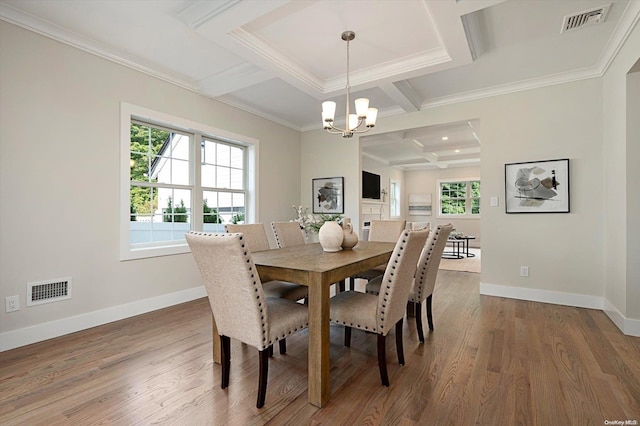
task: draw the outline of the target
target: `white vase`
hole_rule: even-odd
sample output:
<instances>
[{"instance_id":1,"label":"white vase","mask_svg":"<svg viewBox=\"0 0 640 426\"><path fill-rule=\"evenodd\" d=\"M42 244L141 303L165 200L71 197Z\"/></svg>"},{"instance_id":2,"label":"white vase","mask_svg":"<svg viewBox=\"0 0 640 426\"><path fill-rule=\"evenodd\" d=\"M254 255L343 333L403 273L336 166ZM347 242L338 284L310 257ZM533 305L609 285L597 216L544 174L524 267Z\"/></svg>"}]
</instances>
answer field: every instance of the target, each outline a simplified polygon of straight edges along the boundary
<instances>
[{"instance_id":1,"label":"white vase","mask_svg":"<svg viewBox=\"0 0 640 426\"><path fill-rule=\"evenodd\" d=\"M344 236L342 227L338 223L334 221L328 221L323 224L320 229L318 233L319 241L322 247L325 252L335 252L340 251Z\"/></svg>"},{"instance_id":2,"label":"white vase","mask_svg":"<svg viewBox=\"0 0 640 426\"><path fill-rule=\"evenodd\" d=\"M343 249L350 249L354 247L358 242L358 237L357 233L353 232L353 228L349 218L345 218L343 221L343 241L341 245Z\"/></svg>"}]
</instances>

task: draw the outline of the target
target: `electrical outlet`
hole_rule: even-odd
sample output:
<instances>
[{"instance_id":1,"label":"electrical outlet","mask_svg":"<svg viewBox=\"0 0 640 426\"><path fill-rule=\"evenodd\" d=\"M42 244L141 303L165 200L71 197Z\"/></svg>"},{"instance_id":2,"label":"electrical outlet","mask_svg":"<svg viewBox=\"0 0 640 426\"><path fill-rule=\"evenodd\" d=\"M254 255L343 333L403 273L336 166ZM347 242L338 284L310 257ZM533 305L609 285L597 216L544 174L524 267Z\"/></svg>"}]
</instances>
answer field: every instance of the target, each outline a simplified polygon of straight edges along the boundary
<instances>
[{"instance_id":1,"label":"electrical outlet","mask_svg":"<svg viewBox=\"0 0 640 426\"><path fill-rule=\"evenodd\" d=\"M20 309L20 302L19 297L20 296L17 295L13 296L9 296L5 298L6 308L6 312L10 312L19 311Z\"/></svg>"},{"instance_id":2,"label":"electrical outlet","mask_svg":"<svg viewBox=\"0 0 640 426\"><path fill-rule=\"evenodd\" d=\"M527 266L521 266L520 269L520 276L523 277L528 277L529 275L529 267Z\"/></svg>"}]
</instances>

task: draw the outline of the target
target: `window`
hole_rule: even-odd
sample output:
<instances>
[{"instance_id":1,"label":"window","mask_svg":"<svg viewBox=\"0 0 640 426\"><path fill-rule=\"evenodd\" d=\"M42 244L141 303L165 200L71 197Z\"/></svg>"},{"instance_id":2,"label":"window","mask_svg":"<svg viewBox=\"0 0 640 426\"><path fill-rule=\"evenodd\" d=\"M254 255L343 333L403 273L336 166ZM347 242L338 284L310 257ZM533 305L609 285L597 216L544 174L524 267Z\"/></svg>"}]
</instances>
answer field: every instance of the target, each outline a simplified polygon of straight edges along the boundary
<instances>
[{"instance_id":1,"label":"window","mask_svg":"<svg viewBox=\"0 0 640 426\"><path fill-rule=\"evenodd\" d=\"M439 216L479 217L480 213L480 179L456 179L454 180L446 180L438 181L439 191Z\"/></svg>"},{"instance_id":2,"label":"window","mask_svg":"<svg viewBox=\"0 0 640 426\"><path fill-rule=\"evenodd\" d=\"M400 187L399 182L391 181L390 186L390 217L401 217L400 202Z\"/></svg>"},{"instance_id":3,"label":"window","mask_svg":"<svg viewBox=\"0 0 640 426\"><path fill-rule=\"evenodd\" d=\"M255 163L255 143L247 142L247 138L226 134L222 131L123 103L122 175L121 260L188 252L184 234L192 230L201 230L207 232L224 232L224 223L244 223L246 217L254 218L254 201L249 205L248 200L255 200L250 194L255 186L255 176L252 170ZM125 127L127 135L124 141Z\"/></svg>"}]
</instances>

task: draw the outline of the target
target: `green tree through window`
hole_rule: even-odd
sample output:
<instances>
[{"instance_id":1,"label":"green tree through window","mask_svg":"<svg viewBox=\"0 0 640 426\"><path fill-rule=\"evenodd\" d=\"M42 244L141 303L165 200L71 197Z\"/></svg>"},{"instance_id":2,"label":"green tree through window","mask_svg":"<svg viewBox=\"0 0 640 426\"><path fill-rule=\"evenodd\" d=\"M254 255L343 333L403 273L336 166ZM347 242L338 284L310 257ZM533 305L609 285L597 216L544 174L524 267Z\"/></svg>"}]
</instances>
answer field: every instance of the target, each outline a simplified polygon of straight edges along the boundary
<instances>
[{"instance_id":1,"label":"green tree through window","mask_svg":"<svg viewBox=\"0 0 640 426\"><path fill-rule=\"evenodd\" d=\"M461 180L459 181L443 181L439 183L440 193L440 207L439 214L444 215L471 216L480 214L480 180Z\"/></svg>"},{"instance_id":2,"label":"green tree through window","mask_svg":"<svg viewBox=\"0 0 640 426\"><path fill-rule=\"evenodd\" d=\"M170 136L170 132L165 130L147 126L145 125L132 123L130 127L130 164L131 170L130 175L132 181L143 182L155 182L158 180L150 177L149 174L153 160ZM156 188L137 187L131 187L130 198L132 209L139 215L149 215L158 208L158 194Z\"/></svg>"}]
</instances>

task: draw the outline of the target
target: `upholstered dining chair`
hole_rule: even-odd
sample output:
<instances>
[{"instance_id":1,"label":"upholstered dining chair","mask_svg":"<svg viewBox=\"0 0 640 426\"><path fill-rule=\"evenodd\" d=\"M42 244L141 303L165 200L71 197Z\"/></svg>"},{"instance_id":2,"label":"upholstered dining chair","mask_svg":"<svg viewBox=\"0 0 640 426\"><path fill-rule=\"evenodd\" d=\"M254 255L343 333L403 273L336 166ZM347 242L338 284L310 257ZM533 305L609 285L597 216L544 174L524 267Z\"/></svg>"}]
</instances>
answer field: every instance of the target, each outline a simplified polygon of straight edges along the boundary
<instances>
[{"instance_id":1,"label":"upholstered dining chair","mask_svg":"<svg viewBox=\"0 0 640 426\"><path fill-rule=\"evenodd\" d=\"M423 250L419 259L415 276L408 298L408 302L414 304L414 308L418 335L420 342L424 342L424 336L422 324L422 302L426 300L426 310L429 329L433 332L432 305L432 297L438 273L440 261L449 236L453 228L451 224L439 225L431 233ZM375 295L379 294L381 283L380 279L375 279L367 283L366 292Z\"/></svg>"},{"instance_id":2,"label":"upholstered dining chair","mask_svg":"<svg viewBox=\"0 0 640 426\"><path fill-rule=\"evenodd\" d=\"M225 230L230 233L236 233L240 232L244 234L246 243L252 252L257 252L271 249L270 248L264 224L258 223L256 224L225 224ZM308 287L288 282L280 281L269 281L261 283L266 297L278 297L296 301L308 297Z\"/></svg>"},{"instance_id":3,"label":"upholstered dining chair","mask_svg":"<svg viewBox=\"0 0 640 426\"><path fill-rule=\"evenodd\" d=\"M272 222L271 225L278 247L281 248L302 245L306 243L303 232L298 222Z\"/></svg>"},{"instance_id":4,"label":"upholstered dining chair","mask_svg":"<svg viewBox=\"0 0 640 426\"><path fill-rule=\"evenodd\" d=\"M387 335L395 324L396 340L396 346L399 364L404 365L402 333L403 318L408 296L416 269L418 259L428 237L429 230L404 230L398 239L393 252L381 280L383 291L378 295L352 291L341 292L330 299L330 317L331 321L345 326L345 346L350 346L351 328L356 328L377 334L378 363L383 386L390 386L387 372L385 343Z\"/></svg>"},{"instance_id":5,"label":"upholstered dining chair","mask_svg":"<svg viewBox=\"0 0 640 426\"><path fill-rule=\"evenodd\" d=\"M396 242L398 238L406 226L406 221L402 220L371 220L368 241L387 242ZM355 290L355 279L360 278L368 281L384 273L386 265L381 265L359 273L351 277L349 283L349 290Z\"/></svg>"},{"instance_id":6,"label":"upholstered dining chair","mask_svg":"<svg viewBox=\"0 0 640 426\"><path fill-rule=\"evenodd\" d=\"M286 299L266 297L256 270L250 250L242 233L211 234L195 232L188 232L186 238L199 269L204 283L220 337L222 375L221 388L228 388L230 373L230 339L234 338L248 345L256 347L259 352L259 376L258 393L256 406L260 408L264 406L266 395L269 354L269 350L276 341L280 341L295 332L308 327L308 314L306 306Z\"/></svg>"}]
</instances>

